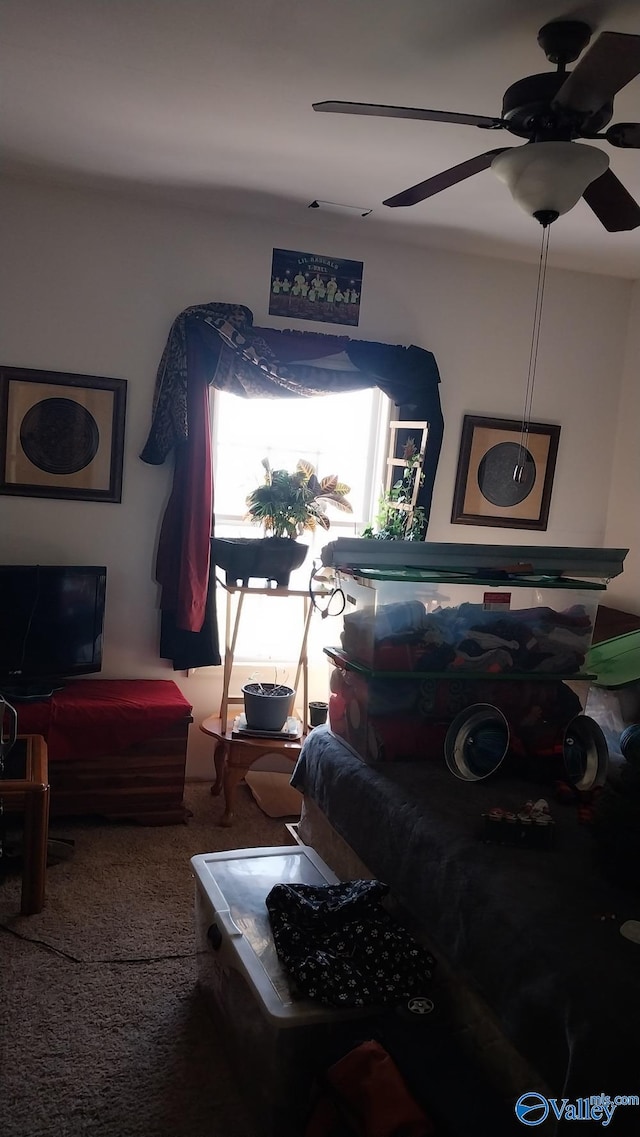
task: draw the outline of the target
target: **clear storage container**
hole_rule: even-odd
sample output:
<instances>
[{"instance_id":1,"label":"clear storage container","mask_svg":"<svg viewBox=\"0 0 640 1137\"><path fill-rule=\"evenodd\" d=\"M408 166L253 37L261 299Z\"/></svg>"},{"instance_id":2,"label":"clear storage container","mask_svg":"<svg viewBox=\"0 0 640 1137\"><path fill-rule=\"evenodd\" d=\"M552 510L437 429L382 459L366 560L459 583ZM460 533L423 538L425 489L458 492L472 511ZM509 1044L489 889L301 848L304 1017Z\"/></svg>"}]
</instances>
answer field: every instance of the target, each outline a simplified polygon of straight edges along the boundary
<instances>
[{"instance_id":1,"label":"clear storage container","mask_svg":"<svg viewBox=\"0 0 640 1137\"><path fill-rule=\"evenodd\" d=\"M337 878L312 849L301 845L237 850L200 855L191 859L195 880L195 916L199 987L216 1024L222 1033L249 1107L254 1109L258 1129L267 1137L299 1137L304 1130L313 1078L326 1067L340 1035L354 1019L362 1019L362 1012L334 1010L297 996L275 952L265 900L272 887L277 883L336 884Z\"/></svg>"},{"instance_id":2,"label":"clear storage container","mask_svg":"<svg viewBox=\"0 0 640 1137\"><path fill-rule=\"evenodd\" d=\"M556 676L540 674L516 678L507 673L492 675L442 673L438 676L414 672L379 672L352 661L339 649L325 648L330 666L329 728L364 761L371 764L387 761L444 760L444 742L451 723L465 709L478 705L497 708L507 721L508 736L505 740L522 773L553 771L561 758L563 731L574 718L582 712L589 684L577 683L575 691Z\"/></svg>"},{"instance_id":3,"label":"clear storage container","mask_svg":"<svg viewBox=\"0 0 640 1137\"><path fill-rule=\"evenodd\" d=\"M362 569L356 575L338 571L338 582L345 599L340 646L350 660L379 671L493 675L549 675L578 676L583 670L592 637L599 596L605 583L517 576L507 581L415 570Z\"/></svg>"}]
</instances>

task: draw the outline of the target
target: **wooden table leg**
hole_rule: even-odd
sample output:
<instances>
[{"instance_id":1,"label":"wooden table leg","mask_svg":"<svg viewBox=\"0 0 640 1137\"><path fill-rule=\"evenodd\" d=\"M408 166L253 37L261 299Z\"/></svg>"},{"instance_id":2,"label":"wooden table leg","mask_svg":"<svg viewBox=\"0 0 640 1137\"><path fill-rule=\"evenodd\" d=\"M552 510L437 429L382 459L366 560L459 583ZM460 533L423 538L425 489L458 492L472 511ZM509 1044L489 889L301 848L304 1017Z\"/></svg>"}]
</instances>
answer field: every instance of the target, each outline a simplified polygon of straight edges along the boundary
<instances>
[{"instance_id":1,"label":"wooden table leg","mask_svg":"<svg viewBox=\"0 0 640 1137\"><path fill-rule=\"evenodd\" d=\"M211 787L211 794L215 796L224 791L225 807L220 824L225 827L232 826L234 817L236 793L238 785L258 759L264 755L275 751L295 762L300 752L303 739L287 740L276 740L248 738L234 739L231 731L224 736L219 717L211 715L200 724L200 729L215 741L213 754L216 776L215 782Z\"/></svg>"},{"instance_id":2,"label":"wooden table leg","mask_svg":"<svg viewBox=\"0 0 640 1137\"><path fill-rule=\"evenodd\" d=\"M39 913L43 909L45 902L46 868L49 810L49 786L39 786L25 795L24 830L24 843L23 854L24 862L21 901L21 914L28 915Z\"/></svg>"},{"instance_id":3,"label":"wooden table leg","mask_svg":"<svg viewBox=\"0 0 640 1137\"><path fill-rule=\"evenodd\" d=\"M211 788L211 794L218 797L222 791L229 747L227 743L222 742L218 742L214 748L215 781Z\"/></svg>"},{"instance_id":4,"label":"wooden table leg","mask_svg":"<svg viewBox=\"0 0 640 1137\"><path fill-rule=\"evenodd\" d=\"M224 777L224 787L225 811L221 820L221 826L226 827L230 827L233 823L237 788L247 772L248 768L227 765Z\"/></svg>"}]
</instances>

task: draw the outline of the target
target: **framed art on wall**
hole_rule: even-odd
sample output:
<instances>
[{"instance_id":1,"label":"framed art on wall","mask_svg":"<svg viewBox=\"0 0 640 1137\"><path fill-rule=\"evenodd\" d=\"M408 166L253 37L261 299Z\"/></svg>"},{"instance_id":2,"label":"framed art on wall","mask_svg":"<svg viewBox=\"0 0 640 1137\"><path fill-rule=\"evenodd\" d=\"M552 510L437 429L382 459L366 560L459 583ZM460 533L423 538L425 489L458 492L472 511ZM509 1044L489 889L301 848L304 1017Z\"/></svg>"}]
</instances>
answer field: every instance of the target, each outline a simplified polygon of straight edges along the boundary
<instances>
[{"instance_id":1,"label":"framed art on wall","mask_svg":"<svg viewBox=\"0 0 640 1137\"><path fill-rule=\"evenodd\" d=\"M113 502L121 502L126 398L126 380L12 367L0 367L0 494Z\"/></svg>"},{"instance_id":2,"label":"framed art on wall","mask_svg":"<svg viewBox=\"0 0 640 1137\"><path fill-rule=\"evenodd\" d=\"M464 415L452 511L451 523L543 530L547 528L551 493L561 426L530 422L523 434L523 421Z\"/></svg>"},{"instance_id":3,"label":"framed art on wall","mask_svg":"<svg viewBox=\"0 0 640 1137\"><path fill-rule=\"evenodd\" d=\"M269 315L356 326L359 322L359 316L363 274L363 262L298 251L273 248L270 284Z\"/></svg>"}]
</instances>

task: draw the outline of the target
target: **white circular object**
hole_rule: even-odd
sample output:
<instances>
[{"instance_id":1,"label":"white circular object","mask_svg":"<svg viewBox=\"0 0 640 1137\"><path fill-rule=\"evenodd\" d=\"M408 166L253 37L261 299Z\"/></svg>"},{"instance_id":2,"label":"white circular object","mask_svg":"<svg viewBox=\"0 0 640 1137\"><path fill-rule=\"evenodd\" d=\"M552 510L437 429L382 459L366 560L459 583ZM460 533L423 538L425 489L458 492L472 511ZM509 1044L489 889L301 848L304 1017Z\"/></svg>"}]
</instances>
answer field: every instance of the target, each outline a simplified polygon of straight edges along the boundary
<instances>
[{"instance_id":1,"label":"white circular object","mask_svg":"<svg viewBox=\"0 0 640 1137\"><path fill-rule=\"evenodd\" d=\"M634 943L640 944L640 921L636 920L628 920L623 923L620 928L620 934Z\"/></svg>"},{"instance_id":2,"label":"white circular object","mask_svg":"<svg viewBox=\"0 0 640 1137\"><path fill-rule=\"evenodd\" d=\"M444 747L445 761L450 771L461 780L476 782L496 772L508 751L510 734L507 720L500 709L490 704L479 703L471 705L460 712L452 721L445 736Z\"/></svg>"},{"instance_id":3,"label":"white circular object","mask_svg":"<svg viewBox=\"0 0 640 1137\"><path fill-rule=\"evenodd\" d=\"M491 167L496 176L507 185L515 202L531 216L540 211L552 211L558 214L565 213L575 206L589 184L603 174L609 166L608 155L596 147L567 141L544 141L529 143L523 146L506 149L492 160Z\"/></svg>"},{"instance_id":4,"label":"white circular object","mask_svg":"<svg viewBox=\"0 0 640 1137\"><path fill-rule=\"evenodd\" d=\"M434 1003L429 997L415 997L408 1000L407 1008L411 1013L423 1015L431 1013L434 1009Z\"/></svg>"}]
</instances>

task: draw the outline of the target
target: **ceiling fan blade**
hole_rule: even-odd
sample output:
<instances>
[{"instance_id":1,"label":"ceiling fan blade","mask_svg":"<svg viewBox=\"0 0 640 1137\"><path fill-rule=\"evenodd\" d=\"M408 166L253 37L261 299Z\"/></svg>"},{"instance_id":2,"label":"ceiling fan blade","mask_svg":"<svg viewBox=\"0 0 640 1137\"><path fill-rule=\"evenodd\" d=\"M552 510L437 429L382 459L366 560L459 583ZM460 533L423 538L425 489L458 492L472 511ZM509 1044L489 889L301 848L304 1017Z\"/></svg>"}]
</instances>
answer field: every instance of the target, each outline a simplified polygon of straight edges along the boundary
<instances>
[{"instance_id":1,"label":"ceiling fan blade","mask_svg":"<svg viewBox=\"0 0 640 1137\"><path fill-rule=\"evenodd\" d=\"M553 99L553 105L589 114L594 113L611 101L613 96L640 73L640 35L604 31L581 58Z\"/></svg>"},{"instance_id":2,"label":"ceiling fan blade","mask_svg":"<svg viewBox=\"0 0 640 1137\"><path fill-rule=\"evenodd\" d=\"M588 186L583 195L584 199L609 233L631 230L640 226L640 207L611 170L605 172Z\"/></svg>"},{"instance_id":3,"label":"ceiling fan blade","mask_svg":"<svg viewBox=\"0 0 640 1137\"><path fill-rule=\"evenodd\" d=\"M630 148L640 148L640 123L616 123L609 127L605 133L605 137L609 143L617 147Z\"/></svg>"},{"instance_id":4,"label":"ceiling fan blade","mask_svg":"<svg viewBox=\"0 0 640 1137\"><path fill-rule=\"evenodd\" d=\"M436 175L403 191L384 201L383 204L391 207L410 206L416 204L489 167L496 155L501 153L510 147L503 147L478 155Z\"/></svg>"},{"instance_id":5,"label":"ceiling fan blade","mask_svg":"<svg viewBox=\"0 0 640 1137\"><path fill-rule=\"evenodd\" d=\"M487 128L497 128L503 126L503 121L499 118L463 113L362 103L355 103L343 101L326 101L312 104L314 110L321 112L354 114L397 118L414 119L471 125Z\"/></svg>"}]
</instances>

